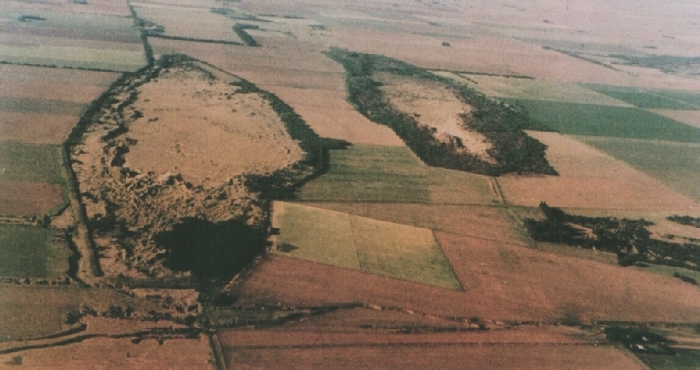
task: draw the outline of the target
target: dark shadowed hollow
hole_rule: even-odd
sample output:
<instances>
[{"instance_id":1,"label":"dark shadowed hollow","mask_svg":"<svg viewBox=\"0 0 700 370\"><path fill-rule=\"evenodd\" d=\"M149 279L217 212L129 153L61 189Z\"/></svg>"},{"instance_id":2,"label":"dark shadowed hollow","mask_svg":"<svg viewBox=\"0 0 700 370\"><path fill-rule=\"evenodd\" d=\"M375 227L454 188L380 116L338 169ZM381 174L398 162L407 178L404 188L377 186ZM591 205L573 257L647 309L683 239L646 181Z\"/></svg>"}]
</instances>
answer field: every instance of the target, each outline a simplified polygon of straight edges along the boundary
<instances>
[{"instance_id":1,"label":"dark shadowed hollow","mask_svg":"<svg viewBox=\"0 0 700 370\"><path fill-rule=\"evenodd\" d=\"M264 251L266 234L261 227L252 227L240 221L234 220L225 221L216 223L195 218L185 218L179 223L173 226L172 230L159 233L155 237L156 244L160 247L166 249L165 266L175 271L191 271L194 276L201 280L228 280Z\"/></svg>"}]
</instances>

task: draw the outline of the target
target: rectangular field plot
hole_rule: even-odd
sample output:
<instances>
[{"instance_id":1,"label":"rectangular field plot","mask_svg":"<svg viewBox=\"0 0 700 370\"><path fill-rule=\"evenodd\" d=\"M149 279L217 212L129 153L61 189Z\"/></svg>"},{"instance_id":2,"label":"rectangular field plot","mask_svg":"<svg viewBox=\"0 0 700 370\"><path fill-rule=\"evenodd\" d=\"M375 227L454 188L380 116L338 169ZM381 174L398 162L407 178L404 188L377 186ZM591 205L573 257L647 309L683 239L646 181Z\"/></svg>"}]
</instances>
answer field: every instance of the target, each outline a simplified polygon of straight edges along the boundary
<instances>
[{"instance_id":1,"label":"rectangular field plot","mask_svg":"<svg viewBox=\"0 0 700 370\"><path fill-rule=\"evenodd\" d=\"M275 202L274 207L273 227L280 228L280 234L274 252L279 254L401 279L457 290L461 287L430 230L354 216L338 212L291 203Z\"/></svg>"},{"instance_id":2,"label":"rectangular field plot","mask_svg":"<svg viewBox=\"0 0 700 370\"><path fill-rule=\"evenodd\" d=\"M139 18L146 20L160 26L164 27L163 35L173 37L195 40L220 41L244 44L241 39L233 30L236 21L224 15L212 12L210 7L199 8L191 7L166 6L151 4L132 3Z\"/></svg>"},{"instance_id":3,"label":"rectangular field plot","mask_svg":"<svg viewBox=\"0 0 700 370\"><path fill-rule=\"evenodd\" d=\"M134 71L146 64L146 59L142 46L139 32L131 19L126 17L76 13L60 11L31 10L32 19L28 21L24 10L0 5L0 41L0 61L12 64L22 64L104 70L125 72Z\"/></svg>"},{"instance_id":4,"label":"rectangular field plot","mask_svg":"<svg viewBox=\"0 0 700 370\"><path fill-rule=\"evenodd\" d=\"M700 94L687 92L671 91L644 90L634 87L599 85L585 85L591 89L641 108L656 109L691 110L700 110Z\"/></svg>"},{"instance_id":5,"label":"rectangular field plot","mask_svg":"<svg viewBox=\"0 0 700 370\"><path fill-rule=\"evenodd\" d=\"M590 137L577 137L577 139L629 164L633 167L649 175L658 181L673 189L694 199L700 201L700 148L700 144L664 142L659 141Z\"/></svg>"},{"instance_id":6,"label":"rectangular field plot","mask_svg":"<svg viewBox=\"0 0 700 370\"><path fill-rule=\"evenodd\" d=\"M68 259L72 254L61 232L52 229L27 226L5 225L0 225L0 276L9 277L53 278L64 276L68 273Z\"/></svg>"},{"instance_id":7,"label":"rectangular field plot","mask_svg":"<svg viewBox=\"0 0 700 370\"><path fill-rule=\"evenodd\" d=\"M358 343L335 346L308 346L304 343L297 346L280 347L276 346L240 347L229 347L224 342L224 350L227 363L239 369L307 369L312 368L335 369L354 369L358 368L379 369L526 369L552 370L567 369L573 370L596 369L605 370L622 369L637 370L645 369L634 360L615 348L608 346L545 344L521 344L517 343L482 345L475 343L429 343L420 347L406 339L407 345L398 343L369 345Z\"/></svg>"},{"instance_id":8,"label":"rectangular field plot","mask_svg":"<svg viewBox=\"0 0 700 370\"><path fill-rule=\"evenodd\" d=\"M58 184L17 182L9 181L0 181L0 215L25 216L35 216L39 217L57 210L66 203L63 192L62 186Z\"/></svg>"},{"instance_id":9,"label":"rectangular field plot","mask_svg":"<svg viewBox=\"0 0 700 370\"><path fill-rule=\"evenodd\" d=\"M549 101L504 99L506 102L523 107L530 115L534 119L551 128L566 134L596 136L689 142L693 143L700 142L700 130L653 113L635 108L597 105L554 102Z\"/></svg>"},{"instance_id":10,"label":"rectangular field plot","mask_svg":"<svg viewBox=\"0 0 700 370\"><path fill-rule=\"evenodd\" d=\"M13 142L0 142L0 181L33 182L60 183L64 182L61 165L62 161L61 150L59 146L50 145L25 144Z\"/></svg>"},{"instance_id":11,"label":"rectangular field plot","mask_svg":"<svg viewBox=\"0 0 700 370\"><path fill-rule=\"evenodd\" d=\"M468 85L490 97L555 101L584 104L591 104L621 106L631 106L625 102L600 93L574 83L568 83L521 78L466 74L457 74L457 76L463 77L463 81Z\"/></svg>"},{"instance_id":12,"label":"rectangular field plot","mask_svg":"<svg viewBox=\"0 0 700 370\"><path fill-rule=\"evenodd\" d=\"M367 201L390 202L428 203L489 204L495 199L490 187L488 179L482 176L462 172L428 167L419 160L408 148L367 145L353 145L344 150L334 150L330 152L330 167L327 173L301 188L297 195L299 200L322 201Z\"/></svg>"}]
</instances>

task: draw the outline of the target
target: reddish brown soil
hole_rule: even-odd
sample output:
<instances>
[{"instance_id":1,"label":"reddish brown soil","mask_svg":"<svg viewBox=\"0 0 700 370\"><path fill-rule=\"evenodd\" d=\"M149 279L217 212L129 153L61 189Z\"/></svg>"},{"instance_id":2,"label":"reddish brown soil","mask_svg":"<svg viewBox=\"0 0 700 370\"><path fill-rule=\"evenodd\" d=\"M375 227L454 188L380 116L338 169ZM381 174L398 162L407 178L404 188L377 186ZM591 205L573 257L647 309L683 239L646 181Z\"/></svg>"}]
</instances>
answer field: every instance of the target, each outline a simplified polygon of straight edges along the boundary
<instances>
[{"instance_id":1,"label":"reddish brown soil","mask_svg":"<svg viewBox=\"0 0 700 370\"><path fill-rule=\"evenodd\" d=\"M0 112L0 140L7 141L16 141L25 143L46 144L62 144L67 138L72 129L79 120L79 116L12 112Z\"/></svg>"},{"instance_id":2,"label":"reddish brown soil","mask_svg":"<svg viewBox=\"0 0 700 370\"><path fill-rule=\"evenodd\" d=\"M645 369L634 360L613 347L585 345L534 345L504 344L483 346L470 344L438 345L421 346L412 345L368 346L360 344L353 346L294 348L248 349L237 349L226 354L227 362L239 369L354 369L358 368L375 369L425 369L429 368L450 369L549 369L553 370L566 369Z\"/></svg>"},{"instance_id":3,"label":"reddish brown soil","mask_svg":"<svg viewBox=\"0 0 700 370\"><path fill-rule=\"evenodd\" d=\"M433 315L518 320L584 320L692 321L700 319L700 292L694 287L671 278L600 263L535 251L530 249L450 234L435 233L466 292L454 292L334 267L276 256L268 256L239 287L242 305L258 302L282 302L299 306L310 306L346 302L359 302L385 307L399 307Z\"/></svg>"},{"instance_id":4,"label":"reddish brown soil","mask_svg":"<svg viewBox=\"0 0 700 370\"><path fill-rule=\"evenodd\" d=\"M7 215L20 216L35 215L40 216L63 203L61 184L15 182L7 181L0 181L0 215Z\"/></svg>"},{"instance_id":5,"label":"reddish brown soil","mask_svg":"<svg viewBox=\"0 0 700 370\"><path fill-rule=\"evenodd\" d=\"M688 197L680 194L663 185L654 179L623 162L569 137L557 133L531 132L530 134L548 146L546 156L550 164L559 172L559 176L521 176L511 175L497 178L507 202L516 205L536 207L541 201L545 201L550 205L558 207L608 209L675 210L679 212L697 212L698 204Z\"/></svg>"},{"instance_id":6,"label":"reddish brown soil","mask_svg":"<svg viewBox=\"0 0 700 370\"><path fill-rule=\"evenodd\" d=\"M269 330L222 330L219 335L223 344L231 349L242 348L288 347L296 346L301 347L357 345L382 345L401 344L405 345L416 344L433 345L437 344L498 343L521 343L525 344L546 343L584 343L584 341L573 336L574 331L568 328L561 330L555 327L517 327L513 329L503 329L488 331L473 331L438 333L411 333L411 334L384 332L380 330L363 330L358 328L353 332L340 333L336 332L323 331Z\"/></svg>"}]
</instances>

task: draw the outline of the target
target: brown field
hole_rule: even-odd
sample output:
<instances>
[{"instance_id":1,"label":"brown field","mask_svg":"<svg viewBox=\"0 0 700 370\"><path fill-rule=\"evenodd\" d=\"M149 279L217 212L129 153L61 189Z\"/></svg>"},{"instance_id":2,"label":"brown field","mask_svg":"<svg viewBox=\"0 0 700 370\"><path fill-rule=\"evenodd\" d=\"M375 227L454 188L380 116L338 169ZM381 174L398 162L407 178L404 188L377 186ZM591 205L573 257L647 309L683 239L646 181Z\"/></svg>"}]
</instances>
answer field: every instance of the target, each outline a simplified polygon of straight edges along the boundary
<instances>
[{"instance_id":1,"label":"brown field","mask_svg":"<svg viewBox=\"0 0 700 370\"><path fill-rule=\"evenodd\" d=\"M237 349L228 353L227 361L239 369L329 369L354 369L358 368L377 369L397 368L406 369L423 369L430 368L453 369L457 368L492 369L627 369L645 369L640 364L613 347L601 347L574 345L526 345L512 344L484 346L457 344L419 346L415 345L368 346L361 344L352 346L291 348Z\"/></svg>"},{"instance_id":2,"label":"brown field","mask_svg":"<svg viewBox=\"0 0 700 370\"><path fill-rule=\"evenodd\" d=\"M92 368L101 369L215 369L213 357L207 336L202 336L198 339L182 339L166 340L161 346L156 339L145 340L137 344L132 343L131 338L93 338L76 343L46 348L27 350L20 352L0 355L0 364L8 366L14 357L19 355L22 359L21 368L34 369L63 369L67 370Z\"/></svg>"},{"instance_id":3,"label":"brown field","mask_svg":"<svg viewBox=\"0 0 700 370\"><path fill-rule=\"evenodd\" d=\"M5 6L10 6L28 10L64 11L78 13L124 16L128 16L131 14L129 10L127 2L123 1L105 0L91 0L85 4L79 4L71 0L34 1L28 0L7 0Z\"/></svg>"},{"instance_id":4,"label":"brown field","mask_svg":"<svg viewBox=\"0 0 700 370\"><path fill-rule=\"evenodd\" d=\"M548 146L546 156L550 164L559 172L560 176L504 176L497 179L507 202L515 205L535 207L542 201L546 201L550 206L572 208L617 209L674 210L681 212L693 212L698 210L698 204L688 197L674 191L643 173L634 169L625 163L569 137L557 133L532 132L528 133Z\"/></svg>"},{"instance_id":5,"label":"brown field","mask_svg":"<svg viewBox=\"0 0 700 370\"><path fill-rule=\"evenodd\" d=\"M170 53L177 52L186 53L240 76L277 95L299 113L310 127L321 136L342 139L350 142L398 146L405 145L390 128L375 124L356 112L345 99L345 75L342 67L318 52L311 52L292 56L295 47L304 47L306 43L286 42L279 42L263 48L250 48L222 45L203 44L157 39L150 39L155 51L161 53ZM293 64L288 62L291 58L297 62Z\"/></svg>"},{"instance_id":6,"label":"brown field","mask_svg":"<svg viewBox=\"0 0 700 370\"><path fill-rule=\"evenodd\" d=\"M699 318L700 292L694 287L671 278L591 261L545 253L526 248L445 233L435 233L466 292L455 292L314 263L277 256L268 256L239 287L242 305L258 302L281 302L298 306L312 306L336 303L358 302L384 307L396 307L440 316L477 317L493 319L550 321L563 320L613 320L691 322Z\"/></svg>"},{"instance_id":7,"label":"brown field","mask_svg":"<svg viewBox=\"0 0 700 370\"><path fill-rule=\"evenodd\" d=\"M18 112L0 112L0 140L5 141L16 141L25 143L44 144L59 144L64 142L68 135L80 118L76 115L62 115Z\"/></svg>"},{"instance_id":8,"label":"brown field","mask_svg":"<svg viewBox=\"0 0 700 370\"><path fill-rule=\"evenodd\" d=\"M438 205L407 203L356 203L344 202L340 203L326 202L304 202L305 205L338 211L354 215L440 231L490 240L517 245L527 246L527 237L524 237L521 230L513 220L505 208L474 205Z\"/></svg>"},{"instance_id":9,"label":"brown field","mask_svg":"<svg viewBox=\"0 0 700 370\"><path fill-rule=\"evenodd\" d=\"M658 109L654 109L650 111L658 114L689 125L700 129L700 110L690 111L674 110Z\"/></svg>"},{"instance_id":10,"label":"brown field","mask_svg":"<svg viewBox=\"0 0 700 370\"><path fill-rule=\"evenodd\" d=\"M48 212L63 203L63 196L61 184L35 183L14 182L6 181L0 181L0 215L26 216L33 215L40 216Z\"/></svg>"},{"instance_id":11,"label":"brown field","mask_svg":"<svg viewBox=\"0 0 700 370\"><path fill-rule=\"evenodd\" d=\"M59 144L65 141L68 135L79 119L83 109L92 101L99 97L109 84L119 76L115 73L8 65L0 65L0 97L7 98L25 99L36 102L38 113L30 110L18 111L0 111L0 140L7 141L16 141L28 143ZM54 102L57 107L64 103L68 103L72 111L62 112L43 111L40 101Z\"/></svg>"}]
</instances>

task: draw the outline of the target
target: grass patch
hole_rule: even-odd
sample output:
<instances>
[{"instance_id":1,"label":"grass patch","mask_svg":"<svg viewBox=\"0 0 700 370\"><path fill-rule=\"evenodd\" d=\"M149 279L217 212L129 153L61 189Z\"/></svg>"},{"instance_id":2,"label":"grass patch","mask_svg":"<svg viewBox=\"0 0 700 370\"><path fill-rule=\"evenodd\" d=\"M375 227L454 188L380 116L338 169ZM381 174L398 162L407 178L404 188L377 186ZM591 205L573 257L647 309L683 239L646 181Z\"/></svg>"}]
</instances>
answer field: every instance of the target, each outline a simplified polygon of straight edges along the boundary
<instances>
[{"instance_id":1,"label":"grass patch","mask_svg":"<svg viewBox=\"0 0 700 370\"><path fill-rule=\"evenodd\" d=\"M668 276L675 277L674 274L678 273L677 274L695 279L696 281L700 281L700 271L696 271L688 269L677 267L667 266L655 264L648 264L648 267L641 267L637 266L634 268L641 271L646 272L654 273Z\"/></svg>"},{"instance_id":2,"label":"grass patch","mask_svg":"<svg viewBox=\"0 0 700 370\"><path fill-rule=\"evenodd\" d=\"M81 114L86 105L78 103L55 100L42 100L23 98L3 97L0 100L0 111L7 112L30 113L47 114L68 115L77 116Z\"/></svg>"},{"instance_id":3,"label":"grass patch","mask_svg":"<svg viewBox=\"0 0 700 370\"><path fill-rule=\"evenodd\" d=\"M690 370L697 369L700 362L700 350L687 349L681 348L674 348L675 355L671 356L662 355L644 354L638 353L637 356L646 364L655 370Z\"/></svg>"},{"instance_id":4,"label":"grass patch","mask_svg":"<svg viewBox=\"0 0 700 370\"><path fill-rule=\"evenodd\" d=\"M352 201L375 202L441 203L470 204L491 204L495 199L487 179L481 176L463 172L429 167L422 163L408 148L368 145L352 145L343 150L329 150L329 164L327 173L303 186L297 193L297 199L308 201Z\"/></svg>"},{"instance_id":5,"label":"grass patch","mask_svg":"<svg viewBox=\"0 0 700 370\"><path fill-rule=\"evenodd\" d=\"M700 187L697 180L700 176L700 144L688 144L668 142L592 137L578 137L577 139L582 141L627 163L673 189L696 200L700 200Z\"/></svg>"},{"instance_id":6,"label":"grass patch","mask_svg":"<svg viewBox=\"0 0 700 370\"><path fill-rule=\"evenodd\" d=\"M532 118L551 128L559 131L565 134L657 140L695 143L700 142L700 130L653 113L636 108L583 104L566 103L549 101L504 99L509 103L520 107L529 113Z\"/></svg>"},{"instance_id":7,"label":"grass patch","mask_svg":"<svg viewBox=\"0 0 700 370\"><path fill-rule=\"evenodd\" d=\"M682 99L677 99L672 96L677 92L668 91L669 95L655 91L649 90L643 90L635 87L615 86L591 84L584 85L595 91L626 102L641 108L652 109L694 110L700 109L700 106L689 104ZM692 94L687 94L686 99L692 96ZM695 98L700 101L700 96Z\"/></svg>"},{"instance_id":8,"label":"grass patch","mask_svg":"<svg viewBox=\"0 0 700 370\"><path fill-rule=\"evenodd\" d=\"M294 245L286 252L276 249L275 253L358 270L399 279L422 283L449 289L460 290L461 286L454 275L450 265L430 230L354 216L338 212L289 203L275 203L275 219L279 224L272 225L280 228L279 244Z\"/></svg>"},{"instance_id":9,"label":"grass patch","mask_svg":"<svg viewBox=\"0 0 700 370\"><path fill-rule=\"evenodd\" d=\"M57 183L64 183L61 164L62 162L61 150L59 146L51 145L28 144L12 142L0 142L0 181L38 182Z\"/></svg>"},{"instance_id":10,"label":"grass patch","mask_svg":"<svg viewBox=\"0 0 700 370\"><path fill-rule=\"evenodd\" d=\"M69 268L68 259L72 254L66 243L62 233L52 229L27 226L5 225L0 225L0 276L11 277L50 278L65 276Z\"/></svg>"}]
</instances>

